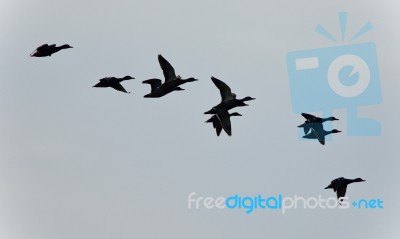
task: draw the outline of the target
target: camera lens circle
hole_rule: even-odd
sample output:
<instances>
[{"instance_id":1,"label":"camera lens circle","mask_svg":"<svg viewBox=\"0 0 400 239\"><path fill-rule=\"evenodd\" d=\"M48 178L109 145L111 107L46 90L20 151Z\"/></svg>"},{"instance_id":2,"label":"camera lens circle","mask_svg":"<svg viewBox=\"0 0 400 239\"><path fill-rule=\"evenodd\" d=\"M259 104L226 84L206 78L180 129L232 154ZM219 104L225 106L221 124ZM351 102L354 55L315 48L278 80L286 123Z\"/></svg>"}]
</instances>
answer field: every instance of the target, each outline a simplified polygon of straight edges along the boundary
<instances>
[{"instance_id":1,"label":"camera lens circle","mask_svg":"<svg viewBox=\"0 0 400 239\"><path fill-rule=\"evenodd\" d=\"M361 58L355 55L347 54L339 57L334 60L330 65L328 69L327 76L328 82L332 90L337 94L344 97L355 97L363 93L368 87L370 80L370 71L368 66L366 62ZM344 85L339 78L339 74L341 69L346 66L350 66L354 68L348 77L350 77L354 74L358 73L359 77L358 81L352 85Z\"/></svg>"}]
</instances>

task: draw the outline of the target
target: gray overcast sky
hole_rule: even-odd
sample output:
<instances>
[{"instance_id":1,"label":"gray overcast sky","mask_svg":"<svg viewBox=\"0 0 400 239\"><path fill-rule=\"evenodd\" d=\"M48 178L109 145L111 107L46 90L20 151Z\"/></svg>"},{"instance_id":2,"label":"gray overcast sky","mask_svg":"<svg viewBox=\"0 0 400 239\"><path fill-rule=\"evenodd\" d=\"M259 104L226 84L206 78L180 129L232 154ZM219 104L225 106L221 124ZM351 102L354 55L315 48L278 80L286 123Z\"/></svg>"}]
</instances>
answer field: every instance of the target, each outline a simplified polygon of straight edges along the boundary
<instances>
[{"instance_id":1,"label":"gray overcast sky","mask_svg":"<svg viewBox=\"0 0 400 239\"><path fill-rule=\"evenodd\" d=\"M378 1L328 1L324 0L232 1L137 0L133 1L54 0L0 0L0 77L1 81L0 94L0 238L19 239L200 238L369 238L397 239L400 235L400 213L398 184L400 112L398 105L400 99L398 78L400 2L396 0ZM340 120L333 125L343 131L322 147L316 142L298 141L296 128L304 119L292 113L285 55L291 51L333 46L332 42L315 33L315 26L320 22L336 36L340 34L337 14L340 10L349 12L348 33L354 33L369 20L375 29L353 43L376 42L383 99L382 104L361 108L361 114L380 121L382 128L381 137L351 137L346 135L346 110L339 110L334 113ZM381 210L293 210L283 215L279 212L258 211L246 216L243 210L187 210L187 195L196 191L198 196L263 195L335 196L333 191L323 189L333 179L341 176L350 178L361 177L368 181L349 186L348 196L355 198L383 198L385 208ZM210 80L211 74L225 81L239 97L250 96L257 98L249 107L234 109L245 116L232 118L233 137L217 137L203 112L220 101L219 93ZM146 79L163 77L156 54L162 54L182 77L196 77L200 81L184 85L185 91L174 93L160 99L144 99L143 95L151 90L140 82ZM93 85L102 77L131 75L137 79L122 83L131 94L125 94L109 89L92 89ZM69 44L74 47L47 58L31 58L27 56L42 43Z\"/></svg>"}]
</instances>

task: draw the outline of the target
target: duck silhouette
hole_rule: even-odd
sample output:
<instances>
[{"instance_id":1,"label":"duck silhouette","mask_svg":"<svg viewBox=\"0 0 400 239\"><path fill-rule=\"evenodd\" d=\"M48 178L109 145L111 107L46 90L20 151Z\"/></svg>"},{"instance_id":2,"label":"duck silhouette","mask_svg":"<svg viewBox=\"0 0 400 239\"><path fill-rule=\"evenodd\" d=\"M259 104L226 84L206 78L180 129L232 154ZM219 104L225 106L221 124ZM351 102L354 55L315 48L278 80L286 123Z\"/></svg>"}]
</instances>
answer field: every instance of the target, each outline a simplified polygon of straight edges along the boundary
<instances>
[{"instance_id":1,"label":"duck silhouette","mask_svg":"<svg viewBox=\"0 0 400 239\"><path fill-rule=\"evenodd\" d=\"M120 83L123 81L127 80L134 79L134 78L130 76L126 76L121 78L111 77L106 77L99 80L99 83L98 83L92 87L94 87L105 88L110 87L118 91L124 92L125 93L129 93L131 92L127 92L124 88Z\"/></svg>"},{"instance_id":2,"label":"duck silhouette","mask_svg":"<svg viewBox=\"0 0 400 239\"><path fill-rule=\"evenodd\" d=\"M343 177L339 177L339 178L333 180L325 189L333 189L335 193L336 192L339 202L341 201L340 198L344 197L346 193L347 187L350 184L356 182L362 182L366 181L360 178L352 179L347 179Z\"/></svg>"},{"instance_id":3,"label":"duck silhouette","mask_svg":"<svg viewBox=\"0 0 400 239\"><path fill-rule=\"evenodd\" d=\"M55 53L63 49L73 48L73 47L67 44L65 44L61 46L56 46L56 44L48 45L49 44L44 44L40 46L39 46L36 50L29 55L32 57L43 57L50 56Z\"/></svg>"},{"instance_id":4,"label":"duck silhouette","mask_svg":"<svg viewBox=\"0 0 400 239\"><path fill-rule=\"evenodd\" d=\"M208 123L212 123L214 128L216 131L217 136L219 136L222 130L222 129L230 136L232 135L230 119L231 116L242 116L242 115L236 112L233 113L220 115L220 118L218 115L214 115L209 119L206 121L204 122ZM224 117L221 121L221 117Z\"/></svg>"},{"instance_id":5,"label":"duck silhouette","mask_svg":"<svg viewBox=\"0 0 400 239\"><path fill-rule=\"evenodd\" d=\"M216 109L220 109L223 108L227 110L229 110L236 107L244 106L248 106L249 105L244 102L254 100L256 99L248 96L244 98L240 99L236 99L236 94L233 93L228 85L222 81L212 76L211 79L217 88L219 89L221 97L221 102L210 110L204 113L205 114L217 114Z\"/></svg>"},{"instance_id":6,"label":"duck silhouette","mask_svg":"<svg viewBox=\"0 0 400 239\"><path fill-rule=\"evenodd\" d=\"M338 120L337 118L333 117L324 118L320 118L310 114L304 113L300 114L307 120L303 123L304 124L297 126L301 128L302 127L304 128L304 132L306 135L315 124L313 123L317 123L317 124L326 122L327 121L333 121Z\"/></svg>"},{"instance_id":7,"label":"duck silhouette","mask_svg":"<svg viewBox=\"0 0 400 239\"><path fill-rule=\"evenodd\" d=\"M151 92L143 97L148 98L158 98L163 96L174 91L180 91L185 90L179 87L179 86L186 83L191 82L199 80L192 77L186 79L182 79L179 75L177 76L174 69L170 63L160 54L158 56L158 60L164 75L165 80L164 84L160 79L151 79L143 81L142 83L151 85Z\"/></svg>"},{"instance_id":8,"label":"duck silhouette","mask_svg":"<svg viewBox=\"0 0 400 239\"><path fill-rule=\"evenodd\" d=\"M312 125L306 127L310 127L311 130L309 134L304 135L303 138L312 139L318 139L319 142L323 145L325 145L325 136L333 133L337 133L342 132L336 129L334 129L330 131L325 131L323 128L323 124L321 123L307 123Z\"/></svg>"}]
</instances>

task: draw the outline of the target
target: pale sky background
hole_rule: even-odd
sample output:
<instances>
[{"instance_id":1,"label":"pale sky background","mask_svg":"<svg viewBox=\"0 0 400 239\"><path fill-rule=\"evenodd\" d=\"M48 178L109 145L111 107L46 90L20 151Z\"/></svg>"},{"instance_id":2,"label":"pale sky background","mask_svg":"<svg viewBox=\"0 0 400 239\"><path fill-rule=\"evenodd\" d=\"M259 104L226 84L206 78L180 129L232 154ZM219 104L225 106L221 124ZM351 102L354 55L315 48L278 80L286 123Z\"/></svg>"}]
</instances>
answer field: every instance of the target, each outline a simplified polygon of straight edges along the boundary
<instances>
[{"instance_id":1,"label":"pale sky background","mask_svg":"<svg viewBox=\"0 0 400 239\"><path fill-rule=\"evenodd\" d=\"M281 238L334 239L339 238L396 239L400 237L399 146L400 126L398 64L400 56L400 2L396 0L380 1L311 0L249 1L223 0L219 1L149 0L122 1L72 0L0 0L0 80L0 238L14 239L165 238L177 239L232 238ZM332 42L315 33L315 26L320 22L336 36L340 34L337 12L348 11L348 33L354 33L369 20L375 29L353 43L376 42L383 99L382 104L366 107L361 113L382 123L381 137L351 137L346 135L346 110L334 111L341 120L333 125L343 131L323 147L316 142L298 141L296 126L302 123L302 117L292 113L286 63L286 52L333 46ZM188 210L187 195L196 191L198 196L269 195L335 196L332 190L324 190L331 180L341 176L349 178L363 177L367 182L350 185L347 192L350 198L382 198L385 208L381 210L292 210L283 215L277 211L256 211L247 216L243 210ZM252 96L256 98L249 106L235 109L244 116L232 118L233 135L217 137L203 112L220 101L219 92L209 79L211 75L225 81L239 97ZM141 84L144 79L163 77L156 54L162 54L182 77L195 77L200 81L184 85L185 91L173 93L159 99L146 99L142 96L150 91L150 86ZM122 77L129 74L137 79L122 83L131 94L126 94L110 89L95 89L91 87L101 78L108 76ZM45 58L32 58L28 55L43 43L69 44L74 47Z\"/></svg>"}]
</instances>

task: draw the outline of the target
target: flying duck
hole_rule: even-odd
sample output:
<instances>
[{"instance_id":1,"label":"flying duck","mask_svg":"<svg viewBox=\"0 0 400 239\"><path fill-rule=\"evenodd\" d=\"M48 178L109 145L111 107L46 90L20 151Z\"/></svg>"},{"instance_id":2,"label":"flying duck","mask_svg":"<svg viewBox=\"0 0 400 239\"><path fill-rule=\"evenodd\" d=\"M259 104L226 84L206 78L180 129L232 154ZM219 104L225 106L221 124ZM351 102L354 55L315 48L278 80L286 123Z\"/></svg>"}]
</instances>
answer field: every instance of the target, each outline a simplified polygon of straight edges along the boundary
<instances>
[{"instance_id":1,"label":"flying duck","mask_svg":"<svg viewBox=\"0 0 400 239\"><path fill-rule=\"evenodd\" d=\"M127 92L124 88L120 83L121 82L125 80L135 79L134 78L130 76L126 76L121 78L111 77L106 77L99 80L99 83L98 83L92 87L99 87L103 88L110 87L118 91L125 92L125 93L129 93L131 92Z\"/></svg>"},{"instance_id":2,"label":"flying duck","mask_svg":"<svg viewBox=\"0 0 400 239\"><path fill-rule=\"evenodd\" d=\"M179 86L188 82L198 81L192 77L186 79L182 79L179 75L177 76L174 69L170 63L160 54L158 56L158 60L161 67L164 75L165 81L163 84L160 79L151 79L143 81L142 83L151 85L151 92L143 97L148 98L158 98L163 96L173 91L180 91L185 89L180 88Z\"/></svg>"},{"instance_id":3,"label":"flying duck","mask_svg":"<svg viewBox=\"0 0 400 239\"><path fill-rule=\"evenodd\" d=\"M212 76L211 79L218 89L219 89L221 97L221 102L210 110L204 113L205 114L216 114L215 108L216 109L223 108L227 110L229 110L235 107L244 106L249 106L244 102L256 99L248 96L242 99L238 99L236 98L236 94L232 93L232 92L229 86L227 85L222 81Z\"/></svg>"},{"instance_id":4,"label":"flying duck","mask_svg":"<svg viewBox=\"0 0 400 239\"><path fill-rule=\"evenodd\" d=\"M231 132L230 119L231 116L242 116L242 115L236 112L235 112L224 116L228 116L228 119L222 119L222 121L219 120L221 119L217 116L219 115L214 115L209 119L206 121L204 122L208 123L212 123L214 128L216 131L217 136L219 136L223 128L223 126L226 133L230 136L231 136ZM227 120L229 120L229 123L227 123ZM222 122L224 122L224 126L223 125Z\"/></svg>"},{"instance_id":5,"label":"flying duck","mask_svg":"<svg viewBox=\"0 0 400 239\"><path fill-rule=\"evenodd\" d=\"M362 182L366 181L360 178L352 179L347 179L343 177L340 177L332 181L331 182L328 186L324 188L326 189L330 189L330 188L334 190L335 193L336 191L337 197L341 202L340 198L344 197L346 193L347 185L356 182Z\"/></svg>"},{"instance_id":6,"label":"flying duck","mask_svg":"<svg viewBox=\"0 0 400 239\"><path fill-rule=\"evenodd\" d=\"M333 117L324 118L320 118L310 114L304 113L300 114L307 120L303 123L304 124L297 126L301 128L302 126L304 129L304 133L307 134L310 130L314 124L312 123L323 123L327 121L333 121L338 120L337 118Z\"/></svg>"},{"instance_id":7,"label":"flying duck","mask_svg":"<svg viewBox=\"0 0 400 239\"><path fill-rule=\"evenodd\" d=\"M310 123L312 124L312 128L310 125L311 132L310 133L303 136L303 138L312 139L318 139L319 142L323 145L325 145L325 136L333 133L337 133L342 132L336 129L334 129L330 131L325 131L323 128L323 127L322 123Z\"/></svg>"},{"instance_id":8,"label":"flying duck","mask_svg":"<svg viewBox=\"0 0 400 239\"><path fill-rule=\"evenodd\" d=\"M39 46L36 50L29 55L32 57L43 57L50 56L55 53L63 49L73 48L73 47L67 44L65 44L61 46L56 46L56 44L48 45L49 44L44 44L40 46Z\"/></svg>"}]
</instances>

